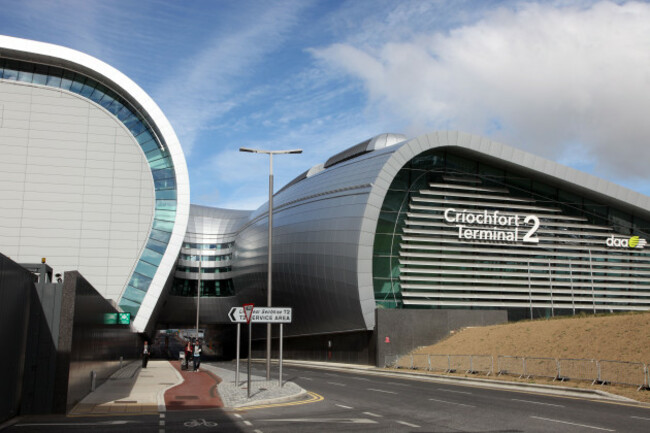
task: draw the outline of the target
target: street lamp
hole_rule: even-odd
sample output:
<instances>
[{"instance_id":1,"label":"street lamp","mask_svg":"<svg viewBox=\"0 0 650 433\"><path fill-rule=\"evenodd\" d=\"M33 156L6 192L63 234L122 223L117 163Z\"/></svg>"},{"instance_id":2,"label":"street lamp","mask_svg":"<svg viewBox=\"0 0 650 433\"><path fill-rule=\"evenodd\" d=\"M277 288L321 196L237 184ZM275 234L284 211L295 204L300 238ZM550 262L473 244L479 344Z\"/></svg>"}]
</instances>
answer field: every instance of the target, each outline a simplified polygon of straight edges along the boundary
<instances>
[{"instance_id":1,"label":"street lamp","mask_svg":"<svg viewBox=\"0 0 650 433\"><path fill-rule=\"evenodd\" d=\"M273 222L272 218L273 206L273 155L280 154L298 154L302 153L302 149L283 150L264 150L239 147L241 152L268 154L270 158L269 161L269 189L268 212L268 248L267 293L267 307L272 307L272 230ZM270 380L271 337L271 323L267 323L266 358L266 380ZM249 353L249 357L252 355Z\"/></svg>"}]
</instances>

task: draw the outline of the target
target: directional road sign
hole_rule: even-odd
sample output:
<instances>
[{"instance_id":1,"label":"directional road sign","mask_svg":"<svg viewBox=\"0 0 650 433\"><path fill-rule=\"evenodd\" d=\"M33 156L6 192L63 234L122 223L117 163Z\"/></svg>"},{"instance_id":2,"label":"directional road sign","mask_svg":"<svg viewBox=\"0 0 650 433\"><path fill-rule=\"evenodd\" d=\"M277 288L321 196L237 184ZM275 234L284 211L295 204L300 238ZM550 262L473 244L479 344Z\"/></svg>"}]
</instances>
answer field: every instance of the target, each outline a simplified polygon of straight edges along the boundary
<instances>
[{"instance_id":1,"label":"directional road sign","mask_svg":"<svg viewBox=\"0 0 650 433\"><path fill-rule=\"evenodd\" d=\"M292 323L292 308L288 307L255 307L252 312L251 323ZM237 323L247 323L245 312L243 307L232 307L228 315L231 321Z\"/></svg>"}]
</instances>

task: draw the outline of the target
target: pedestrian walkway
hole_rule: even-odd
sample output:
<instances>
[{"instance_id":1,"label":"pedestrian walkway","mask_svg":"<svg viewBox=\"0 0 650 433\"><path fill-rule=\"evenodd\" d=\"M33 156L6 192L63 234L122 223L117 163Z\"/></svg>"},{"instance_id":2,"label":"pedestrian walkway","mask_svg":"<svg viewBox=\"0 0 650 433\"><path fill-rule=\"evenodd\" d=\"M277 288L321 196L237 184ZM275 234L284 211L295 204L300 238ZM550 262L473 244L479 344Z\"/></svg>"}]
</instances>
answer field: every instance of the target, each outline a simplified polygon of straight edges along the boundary
<instances>
[{"instance_id":1,"label":"pedestrian walkway","mask_svg":"<svg viewBox=\"0 0 650 433\"><path fill-rule=\"evenodd\" d=\"M164 395L166 390L181 383L183 379L168 361L156 360L150 360L146 369L142 369L139 361L132 362L116 372L104 383L88 395L71 410L70 415L106 414L111 413L146 413L157 412L165 409Z\"/></svg>"},{"instance_id":2,"label":"pedestrian walkway","mask_svg":"<svg viewBox=\"0 0 650 433\"><path fill-rule=\"evenodd\" d=\"M307 392L293 382L284 382L281 386L278 380L267 381L261 376L251 376L251 397L248 399L247 376L242 372L238 385L235 381L235 371L206 363L201 364L200 372L185 371L180 368L180 361L150 360L146 369L141 369L141 362L132 362L116 372L108 380L87 396L71 410L70 415L76 416L113 413L151 413L172 410L186 410L216 408L233 408L282 402L296 398ZM233 368L233 363L221 364Z\"/></svg>"}]
</instances>

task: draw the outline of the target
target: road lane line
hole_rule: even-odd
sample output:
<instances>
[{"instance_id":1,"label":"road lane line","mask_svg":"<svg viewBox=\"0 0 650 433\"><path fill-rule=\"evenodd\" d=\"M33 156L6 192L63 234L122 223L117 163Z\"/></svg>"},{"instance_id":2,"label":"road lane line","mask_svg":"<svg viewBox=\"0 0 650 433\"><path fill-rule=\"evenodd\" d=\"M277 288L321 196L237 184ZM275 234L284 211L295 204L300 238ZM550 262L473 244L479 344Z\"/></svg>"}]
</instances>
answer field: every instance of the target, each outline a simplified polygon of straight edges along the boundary
<instances>
[{"instance_id":1,"label":"road lane line","mask_svg":"<svg viewBox=\"0 0 650 433\"><path fill-rule=\"evenodd\" d=\"M556 407L560 407L564 408L566 406L555 404L546 403L540 402L527 400L519 399L511 399L511 401L515 401L529 403L533 404L549 406Z\"/></svg>"},{"instance_id":2,"label":"road lane line","mask_svg":"<svg viewBox=\"0 0 650 433\"><path fill-rule=\"evenodd\" d=\"M575 423L559 420L539 417L535 416L531 416L531 418L550 422L560 423L568 425L576 426L580 427L589 428L597 430L607 431L611 432L615 432L616 430L593 426Z\"/></svg>"},{"instance_id":3,"label":"road lane line","mask_svg":"<svg viewBox=\"0 0 650 433\"><path fill-rule=\"evenodd\" d=\"M440 391L444 391L448 392L461 394L472 395L472 393L471 392L461 391L447 389L441 388L437 389Z\"/></svg>"},{"instance_id":4,"label":"road lane line","mask_svg":"<svg viewBox=\"0 0 650 433\"><path fill-rule=\"evenodd\" d=\"M347 386L346 384L335 382L329 382L329 381L326 383L338 386L343 386L343 387Z\"/></svg>"},{"instance_id":5,"label":"road lane line","mask_svg":"<svg viewBox=\"0 0 650 433\"><path fill-rule=\"evenodd\" d=\"M430 401L432 401L449 404L461 406L470 407L477 407L475 406L461 403L453 402L442 400L437 399L429 398Z\"/></svg>"},{"instance_id":6,"label":"road lane line","mask_svg":"<svg viewBox=\"0 0 650 433\"><path fill-rule=\"evenodd\" d=\"M335 404L335 406L337 406L341 408L348 409L353 409L353 407L348 406L339 404Z\"/></svg>"},{"instance_id":7,"label":"road lane line","mask_svg":"<svg viewBox=\"0 0 650 433\"><path fill-rule=\"evenodd\" d=\"M307 381L311 381L314 379L307 377L298 377L298 379L309 380Z\"/></svg>"},{"instance_id":8,"label":"road lane line","mask_svg":"<svg viewBox=\"0 0 650 433\"><path fill-rule=\"evenodd\" d=\"M364 381L371 381L371 380L367 378L357 377L351 377L352 379Z\"/></svg>"},{"instance_id":9,"label":"road lane line","mask_svg":"<svg viewBox=\"0 0 650 433\"><path fill-rule=\"evenodd\" d=\"M411 384L406 384L394 382L387 382L385 383L398 386L402 386L409 387L410 385Z\"/></svg>"},{"instance_id":10,"label":"road lane line","mask_svg":"<svg viewBox=\"0 0 650 433\"><path fill-rule=\"evenodd\" d=\"M648 421L650 421L650 418L642 417L635 416L631 416L631 418L636 419Z\"/></svg>"},{"instance_id":11,"label":"road lane line","mask_svg":"<svg viewBox=\"0 0 650 433\"><path fill-rule=\"evenodd\" d=\"M377 417L379 418L384 417L382 415L373 413L371 412L363 412L363 414L370 416Z\"/></svg>"},{"instance_id":12,"label":"road lane line","mask_svg":"<svg viewBox=\"0 0 650 433\"><path fill-rule=\"evenodd\" d=\"M243 423L248 426L252 426L252 423L250 421L244 420Z\"/></svg>"},{"instance_id":13,"label":"road lane line","mask_svg":"<svg viewBox=\"0 0 650 433\"><path fill-rule=\"evenodd\" d=\"M403 425L414 428L420 428L421 426L414 424L403 421L396 420L395 422L396 422Z\"/></svg>"},{"instance_id":14,"label":"road lane line","mask_svg":"<svg viewBox=\"0 0 650 433\"><path fill-rule=\"evenodd\" d=\"M366 390L372 391L385 393L392 394L399 394L396 392L390 391L378 389L369 388Z\"/></svg>"}]
</instances>

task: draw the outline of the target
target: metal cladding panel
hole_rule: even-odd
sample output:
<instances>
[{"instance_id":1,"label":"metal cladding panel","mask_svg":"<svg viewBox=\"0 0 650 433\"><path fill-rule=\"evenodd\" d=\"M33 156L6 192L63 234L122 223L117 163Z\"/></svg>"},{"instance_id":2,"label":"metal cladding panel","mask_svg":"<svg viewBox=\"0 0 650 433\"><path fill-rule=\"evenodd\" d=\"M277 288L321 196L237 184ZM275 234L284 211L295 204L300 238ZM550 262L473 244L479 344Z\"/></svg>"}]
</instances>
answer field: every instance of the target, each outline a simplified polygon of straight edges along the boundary
<instances>
[{"instance_id":1,"label":"metal cladding panel","mask_svg":"<svg viewBox=\"0 0 650 433\"><path fill-rule=\"evenodd\" d=\"M393 149L372 152L351 160L342 162L301 181L281 191L274 197L273 230L273 305L294 307L293 322L287 329L288 335L301 335L370 329L364 318L364 308L374 308L374 302L369 306L358 290L358 275L360 271L358 254L361 243L371 247L374 238L363 233L363 219L372 186ZM254 212L250 222L237 237L233 265L235 288L240 303L250 302L266 306L268 220L266 204ZM363 271L369 270L368 263L363 263Z\"/></svg>"}]
</instances>

